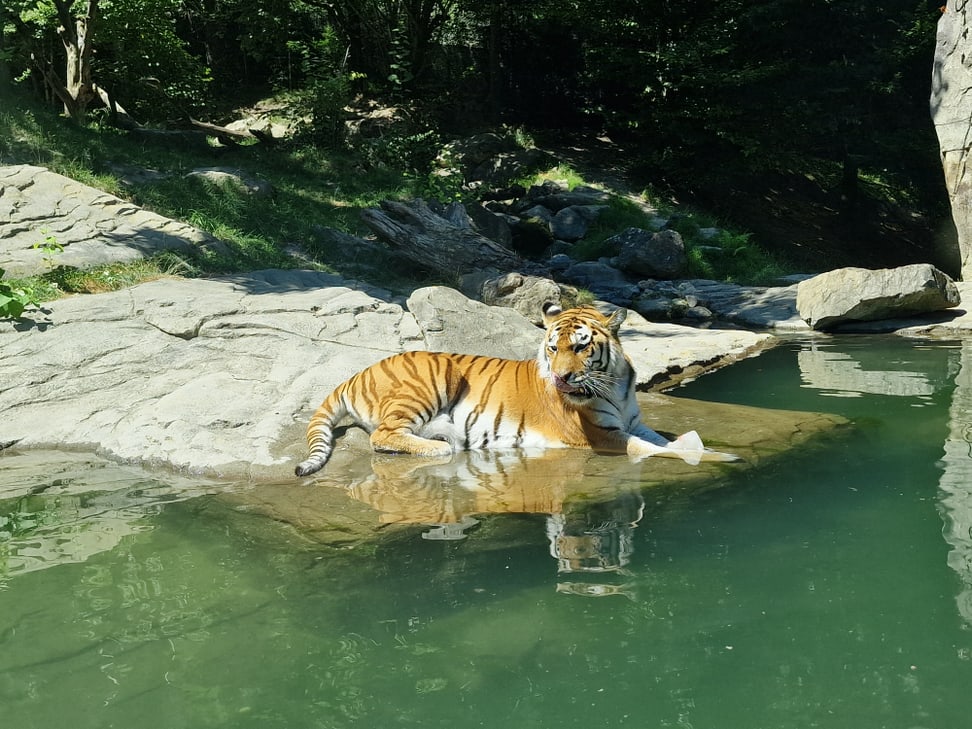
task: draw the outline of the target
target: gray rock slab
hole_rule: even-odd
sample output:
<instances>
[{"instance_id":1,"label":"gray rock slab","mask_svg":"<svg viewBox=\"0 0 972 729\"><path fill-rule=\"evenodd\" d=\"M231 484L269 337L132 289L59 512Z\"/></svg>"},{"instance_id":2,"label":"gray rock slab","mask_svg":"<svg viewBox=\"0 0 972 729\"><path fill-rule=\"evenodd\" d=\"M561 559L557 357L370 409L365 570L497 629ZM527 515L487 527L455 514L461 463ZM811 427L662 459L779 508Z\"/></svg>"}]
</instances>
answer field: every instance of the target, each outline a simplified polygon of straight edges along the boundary
<instances>
[{"instance_id":1,"label":"gray rock slab","mask_svg":"<svg viewBox=\"0 0 972 729\"><path fill-rule=\"evenodd\" d=\"M649 322L636 312L630 310L618 336L635 369L639 386L648 387L666 386L740 359L755 355L777 341L772 335L744 330L699 329L673 324Z\"/></svg>"},{"instance_id":2,"label":"gray rock slab","mask_svg":"<svg viewBox=\"0 0 972 729\"><path fill-rule=\"evenodd\" d=\"M188 179L199 179L217 186L229 186L254 197L270 197L274 192L273 186L269 182L249 175L237 168L214 167L195 168L184 176Z\"/></svg>"},{"instance_id":3,"label":"gray rock slab","mask_svg":"<svg viewBox=\"0 0 972 729\"><path fill-rule=\"evenodd\" d=\"M561 301L561 290L558 284L547 278L528 276L518 273L509 273L486 280L480 288L481 299L484 303L494 306L505 306L516 310L535 325L542 326L542 310L545 303L552 302L556 303Z\"/></svg>"},{"instance_id":4,"label":"gray rock slab","mask_svg":"<svg viewBox=\"0 0 972 729\"><path fill-rule=\"evenodd\" d=\"M972 282L960 282L954 282L961 301L959 306L936 312L923 314L919 316L903 317L862 322L847 322L834 328L834 333L889 333L911 337L945 338L965 336L972 332Z\"/></svg>"},{"instance_id":5,"label":"gray rock slab","mask_svg":"<svg viewBox=\"0 0 972 729\"><path fill-rule=\"evenodd\" d=\"M131 262L168 250L187 252L199 249L217 252L227 251L223 242L187 224L160 216L119 198L40 167L20 165L0 167L0 266L9 278L41 274L52 264L86 268L118 262ZM62 252L52 255L45 254L41 247L49 235L63 248Z\"/></svg>"},{"instance_id":6,"label":"gray rock slab","mask_svg":"<svg viewBox=\"0 0 972 729\"><path fill-rule=\"evenodd\" d=\"M411 456L374 456L355 428L342 437L353 442L339 450L330 464L313 478L315 487L332 486L336 488L296 488L289 482L255 484L252 488L228 493L223 500L244 509L247 516L257 513L291 526L309 539L342 548L382 540L395 532L389 525L461 525L486 514L511 513L561 514L571 512L571 505L616 499L620 483L652 489L654 510L682 501L679 497L699 488L707 491L732 482L722 477L722 468L736 472L760 465L790 450L806 446L814 437L846 426L846 420L832 415L761 409L643 393L638 399L648 424L673 433L697 428L716 447L739 454L744 460L737 463L693 466L671 459L657 459L635 464L624 458L613 458L583 450L555 449L527 456L514 452L471 452L456 454L445 461Z\"/></svg>"},{"instance_id":7,"label":"gray rock slab","mask_svg":"<svg viewBox=\"0 0 972 729\"><path fill-rule=\"evenodd\" d=\"M335 276L309 271L269 271L212 280L160 280L113 293L74 297L51 303L47 317L36 319L33 326L0 322L0 443L18 442L20 446L91 449L116 458L232 478L285 472L303 449L301 434L309 414L334 386L360 369L400 350L425 347L413 318L398 305L383 300L381 291L353 287Z\"/></svg>"},{"instance_id":8,"label":"gray rock slab","mask_svg":"<svg viewBox=\"0 0 972 729\"><path fill-rule=\"evenodd\" d=\"M87 450L122 461L230 479L290 479L293 466L303 455L305 423L329 391L352 374L396 352L412 349L449 350L515 358L534 357L543 332L512 309L485 306L443 286L420 289L410 297L407 312L386 292L320 272L270 270L206 280L163 279L116 292L61 299L27 319L0 323L0 446ZM746 332L720 332L649 323L631 312L622 337L644 384L662 382L748 354L772 337Z\"/></svg>"},{"instance_id":9,"label":"gray rock slab","mask_svg":"<svg viewBox=\"0 0 972 729\"><path fill-rule=\"evenodd\" d=\"M800 318L796 307L797 285L770 287L740 286L708 280L691 280L686 282L701 301L721 319L742 326L786 332L809 332L809 326Z\"/></svg>"},{"instance_id":10,"label":"gray rock slab","mask_svg":"<svg viewBox=\"0 0 972 729\"><path fill-rule=\"evenodd\" d=\"M634 275L673 279L685 270L687 261L684 243L680 234L673 230L665 230L655 233L637 228L629 228L621 233L605 241L605 245L616 246L619 250L614 262L617 267Z\"/></svg>"}]
</instances>

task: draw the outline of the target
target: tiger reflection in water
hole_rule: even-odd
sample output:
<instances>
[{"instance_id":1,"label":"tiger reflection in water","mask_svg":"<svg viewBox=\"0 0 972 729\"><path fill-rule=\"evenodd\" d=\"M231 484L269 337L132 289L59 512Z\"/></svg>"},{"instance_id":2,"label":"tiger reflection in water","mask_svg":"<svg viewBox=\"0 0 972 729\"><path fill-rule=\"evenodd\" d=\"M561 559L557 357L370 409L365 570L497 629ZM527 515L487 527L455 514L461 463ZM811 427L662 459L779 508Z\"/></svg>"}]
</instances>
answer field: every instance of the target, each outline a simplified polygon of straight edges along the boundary
<instances>
[{"instance_id":1,"label":"tiger reflection in water","mask_svg":"<svg viewBox=\"0 0 972 729\"><path fill-rule=\"evenodd\" d=\"M630 560L633 548L633 530L643 515L644 502L637 490L617 485L636 477L638 467L624 459L602 458L598 465L608 464L607 472L599 473L589 464L594 455L589 452L565 450L533 452L509 451L472 451L441 459L396 456L376 456L372 461L372 472L349 486L350 495L378 510L381 523L420 524L431 527L422 536L427 539L463 539L467 530L477 524L476 516L500 513L546 513L546 531L551 555L556 559L559 573L621 572ZM614 594L614 589L583 585L574 588L568 583L557 586L560 591L591 595Z\"/></svg>"},{"instance_id":2,"label":"tiger reflection in water","mask_svg":"<svg viewBox=\"0 0 972 729\"><path fill-rule=\"evenodd\" d=\"M559 572L599 572L620 571L629 563L633 550L633 531L643 516L644 500L638 492L630 491L618 493L612 500L602 502L566 504L560 513L550 515L547 520L547 534L550 544L550 554L557 560Z\"/></svg>"}]
</instances>

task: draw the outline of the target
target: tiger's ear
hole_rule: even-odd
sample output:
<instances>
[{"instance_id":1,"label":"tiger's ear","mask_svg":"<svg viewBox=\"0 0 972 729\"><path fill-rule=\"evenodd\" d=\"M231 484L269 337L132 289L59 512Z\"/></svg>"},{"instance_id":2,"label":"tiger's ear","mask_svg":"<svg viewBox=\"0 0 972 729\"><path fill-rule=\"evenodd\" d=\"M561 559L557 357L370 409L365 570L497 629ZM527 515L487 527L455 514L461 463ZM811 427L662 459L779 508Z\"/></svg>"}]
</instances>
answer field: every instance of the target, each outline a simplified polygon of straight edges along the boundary
<instances>
[{"instance_id":1,"label":"tiger's ear","mask_svg":"<svg viewBox=\"0 0 972 729\"><path fill-rule=\"evenodd\" d=\"M553 302L547 302L542 305L542 312L544 324L549 326L550 323L558 316L563 313L561 306Z\"/></svg>"},{"instance_id":2,"label":"tiger's ear","mask_svg":"<svg viewBox=\"0 0 972 729\"><path fill-rule=\"evenodd\" d=\"M618 336L621 324L624 322L627 316L627 309L623 308L618 308L607 318L606 325L614 336Z\"/></svg>"}]
</instances>

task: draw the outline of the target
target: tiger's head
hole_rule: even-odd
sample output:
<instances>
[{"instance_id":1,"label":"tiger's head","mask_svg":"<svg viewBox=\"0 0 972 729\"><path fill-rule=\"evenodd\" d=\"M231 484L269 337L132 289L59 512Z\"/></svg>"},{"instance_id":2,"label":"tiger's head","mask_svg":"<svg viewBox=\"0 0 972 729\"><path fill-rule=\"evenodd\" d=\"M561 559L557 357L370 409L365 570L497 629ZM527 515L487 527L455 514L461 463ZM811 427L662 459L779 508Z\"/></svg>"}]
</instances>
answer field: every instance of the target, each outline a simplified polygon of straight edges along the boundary
<instances>
[{"instance_id":1,"label":"tiger's head","mask_svg":"<svg viewBox=\"0 0 972 729\"><path fill-rule=\"evenodd\" d=\"M626 387L630 364L622 351L618 336L619 329L627 314L626 309L620 308L607 317L592 307L581 307L564 310L554 303L546 303L542 309L546 333L538 355L541 376L548 380L567 401L580 406L597 397L613 399L619 386Z\"/></svg>"}]
</instances>

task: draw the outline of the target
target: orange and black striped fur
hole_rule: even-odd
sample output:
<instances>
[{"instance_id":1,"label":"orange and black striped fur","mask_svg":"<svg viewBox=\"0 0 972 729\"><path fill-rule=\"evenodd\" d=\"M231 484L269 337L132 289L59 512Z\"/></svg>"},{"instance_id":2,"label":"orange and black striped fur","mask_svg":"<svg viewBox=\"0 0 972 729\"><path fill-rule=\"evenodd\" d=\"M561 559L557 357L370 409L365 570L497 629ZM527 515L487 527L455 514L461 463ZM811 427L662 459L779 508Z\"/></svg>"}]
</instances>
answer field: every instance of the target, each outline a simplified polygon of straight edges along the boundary
<instances>
[{"instance_id":1,"label":"orange and black striped fur","mask_svg":"<svg viewBox=\"0 0 972 729\"><path fill-rule=\"evenodd\" d=\"M671 455L667 439L643 425L635 396L635 373L618 340L618 331L627 311L620 308L607 317L591 306L564 310L548 303L543 310L546 333L535 360L516 361L482 356L412 351L389 357L351 377L328 396L311 419L307 433L310 456L296 467L297 476L307 476L324 467L333 449L333 430L346 416L371 433L371 444L376 451L445 457L455 450L520 447L575 447L620 452L634 456ZM729 460L724 455L702 450L698 440L699 457L689 460Z\"/></svg>"}]
</instances>

